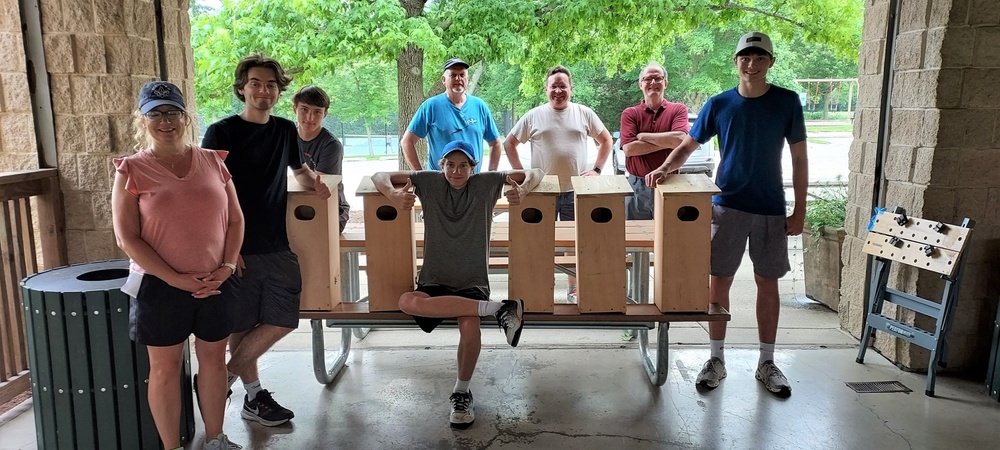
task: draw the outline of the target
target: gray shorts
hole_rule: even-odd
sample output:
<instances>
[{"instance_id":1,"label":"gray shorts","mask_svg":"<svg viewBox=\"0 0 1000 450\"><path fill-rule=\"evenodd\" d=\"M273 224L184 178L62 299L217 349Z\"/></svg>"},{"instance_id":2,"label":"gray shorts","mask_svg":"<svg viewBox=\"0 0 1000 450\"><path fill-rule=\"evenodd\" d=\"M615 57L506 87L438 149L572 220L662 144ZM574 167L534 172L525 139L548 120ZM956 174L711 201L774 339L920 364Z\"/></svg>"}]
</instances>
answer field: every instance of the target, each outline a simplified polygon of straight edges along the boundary
<instances>
[{"instance_id":1,"label":"gray shorts","mask_svg":"<svg viewBox=\"0 0 1000 450\"><path fill-rule=\"evenodd\" d=\"M790 271L786 230L786 217L782 215L761 215L749 213L713 204L712 217L711 276L730 277L735 275L740 265L749 240L749 252L755 274L763 278L774 279L780 278Z\"/></svg>"},{"instance_id":2,"label":"gray shorts","mask_svg":"<svg viewBox=\"0 0 1000 450\"><path fill-rule=\"evenodd\" d=\"M654 189L646 186L644 177L640 177L633 175L629 175L627 179L633 190L634 195L625 197L625 210L626 220L652 220L654 209Z\"/></svg>"},{"instance_id":3,"label":"gray shorts","mask_svg":"<svg viewBox=\"0 0 1000 450\"><path fill-rule=\"evenodd\" d=\"M263 254L243 255L243 259L246 266L241 277L230 277L237 280L238 287L233 295L228 296L228 306L234 332L245 332L259 324L266 324L287 328L297 328L299 323L300 296L302 287L301 276L297 256L290 251Z\"/></svg>"}]
</instances>

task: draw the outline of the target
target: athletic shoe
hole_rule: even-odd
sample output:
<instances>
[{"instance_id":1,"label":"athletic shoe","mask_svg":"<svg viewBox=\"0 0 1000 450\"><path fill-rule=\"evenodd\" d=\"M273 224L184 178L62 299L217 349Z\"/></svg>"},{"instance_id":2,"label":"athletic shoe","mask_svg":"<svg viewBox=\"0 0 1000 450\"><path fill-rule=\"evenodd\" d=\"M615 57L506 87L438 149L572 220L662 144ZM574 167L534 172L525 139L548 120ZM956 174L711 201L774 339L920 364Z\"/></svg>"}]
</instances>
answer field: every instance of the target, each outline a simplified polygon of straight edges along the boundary
<instances>
[{"instance_id":1,"label":"athletic shoe","mask_svg":"<svg viewBox=\"0 0 1000 450\"><path fill-rule=\"evenodd\" d=\"M755 374L755 378L763 383L767 390L775 394L780 397L787 397L791 395L791 389L788 381L781 371L776 366L772 360L767 360L760 364L757 369Z\"/></svg>"},{"instance_id":2,"label":"athletic shoe","mask_svg":"<svg viewBox=\"0 0 1000 450\"><path fill-rule=\"evenodd\" d=\"M200 404L200 400L198 384L198 374L193 374L193 388L196 399L196 403ZM227 404L231 400L231 396L233 392L230 388L227 393Z\"/></svg>"},{"instance_id":3,"label":"athletic shoe","mask_svg":"<svg viewBox=\"0 0 1000 450\"><path fill-rule=\"evenodd\" d=\"M469 428L473 423L475 419L474 412L474 401L471 391L464 393L455 392L451 394L449 398L451 405L450 423L452 428L463 429Z\"/></svg>"},{"instance_id":4,"label":"athletic shoe","mask_svg":"<svg viewBox=\"0 0 1000 450\"><path fill-rule=\"evenodd\" d=\"M722 379L726 378L727 374L724 361L717 357L711 357L704 365L702 369L699 373L696 380L696 386L711 389L718 387Z\"/></svg>"},{"instance_id":5,"label":"athletic shoe","mask_svg":"<svg viewBox=\"0 0 1000 450\"><path fill-rule=\"evenodd\" d=\"M578 302L578 294L577 287L574 286L568 291L567 296L567 301L571 304L577 304Z\"/></svg>"},{"instance_id":6,"label":"athletic shoe","mask_svg":"<svg viewBox=\"0 0 1000 450\"><path fill-rule=\"evenodd\" d=\"M523 325L523 300L517 299L515 300L503 300L501 308L494 314L500 328L505 334L508 344L515 348L518 344Z\"/></svg>"},{"instance_id":7,"label":"athletic shoe","mask_svg":"<svg viewBox=\"0 0 1000 450\"><path fill-rule=\"evenodd\" d=\"M204 445L204 450L241 450L243 447L230 441L224 433L220 433L216 438L207 441Z\"/></svg>"},{"instance_id":8,"label":"athletic shoe","mask_svg":"<svg viewBox=\"0 0 1000 450\"><path fill-rule=\"evenodd\" d=\"M245 396L245 402L241 414L244 419L255 421L265 426L273 427L283 424L294 417L294 413L278 404L273 398L270 392L266 390L259 391L254 400L249 400L248 396Z\"/></svg>"}]
</instances>

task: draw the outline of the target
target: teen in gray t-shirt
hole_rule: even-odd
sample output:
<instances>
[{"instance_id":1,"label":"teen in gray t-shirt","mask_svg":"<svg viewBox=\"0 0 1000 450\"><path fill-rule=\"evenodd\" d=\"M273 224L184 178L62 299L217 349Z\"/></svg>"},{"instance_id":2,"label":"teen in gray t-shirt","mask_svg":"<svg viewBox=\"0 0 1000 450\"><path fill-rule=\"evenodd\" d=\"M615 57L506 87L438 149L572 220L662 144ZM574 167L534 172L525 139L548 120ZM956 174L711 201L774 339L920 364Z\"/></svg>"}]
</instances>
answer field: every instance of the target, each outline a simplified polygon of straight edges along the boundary
<instances>
[{"instance_id":1,"label":"teen in gray t-shirt","mask_svg":"<svg viewBox=\"0 0 1000 450\"><path fill-rule=\"evenodd\" d=\"M454 391L449 398L452 405L450 419L453 428L466 428L474 422L474 401L469 386L481 350L480 317L494 315L510 346L517 346L522 326L523 300L489 301L488 264L490 232L493 208L506 182L514 186L505 193L511 205L517 205L523 196L540 182L543 175L539 169L472 174L476 164L471 145L463 141L453 141L445 146L440 171L376 173L371 177L378 190L403 210L413 208L416 196L420 198L424 213L424 261L415 290L403 294L398 301L400 309L413 317L424 331L430 332L445 318L456 318L460 332L458 359L458 375Z\"/></svg>"}]
</instances>

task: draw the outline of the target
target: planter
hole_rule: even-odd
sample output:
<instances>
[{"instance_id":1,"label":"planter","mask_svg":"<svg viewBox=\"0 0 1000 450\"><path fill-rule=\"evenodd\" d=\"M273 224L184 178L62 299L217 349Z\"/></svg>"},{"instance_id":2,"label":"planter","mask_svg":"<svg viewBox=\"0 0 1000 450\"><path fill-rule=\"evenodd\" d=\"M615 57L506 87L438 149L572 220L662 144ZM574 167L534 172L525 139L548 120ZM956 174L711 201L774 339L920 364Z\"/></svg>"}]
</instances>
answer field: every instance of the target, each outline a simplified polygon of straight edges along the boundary
<instances>
[{"instance_id":1,"label":"planter","mask_svg":"<svg viewBox=\"0 0 1000 450\"><path fill-rule=\"evenodd\" d=\"M843 228L831 229L824 228L822 234L817 241L807 229L802 233L805 289L805 294L809 298L822 303L837 312L840 299L840 284L843 265L841 257L841 250L846 234Z\"/></svg>"}]
</instances>

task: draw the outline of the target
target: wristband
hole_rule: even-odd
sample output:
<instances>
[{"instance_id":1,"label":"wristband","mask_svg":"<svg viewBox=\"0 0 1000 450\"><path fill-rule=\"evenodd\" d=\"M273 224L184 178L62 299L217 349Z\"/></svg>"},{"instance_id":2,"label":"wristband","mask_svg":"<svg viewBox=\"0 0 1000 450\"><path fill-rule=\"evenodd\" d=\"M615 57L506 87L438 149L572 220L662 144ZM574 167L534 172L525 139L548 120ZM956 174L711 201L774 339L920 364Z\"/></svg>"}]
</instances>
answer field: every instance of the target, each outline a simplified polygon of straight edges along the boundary
<instances>
[{"instance_id":1,"label":"wristband","mask_svg":"<svg viewBox=\"0 0 1000 450\"><path fill-rule=\"evenodd\" d=\"M226 267L230 268L233 273L235 273L237 269L237 268L236 264L233 263L223 262L220 267Z\"/></svg>"},{"instance_id":2,"label":"wristband","mask_svg":"<svg viewBox=\"0 0 1000 450\"><path fill-rule=\"evenodd\" d=\"M599 174L601 173L601 169L602 168L594 166L593 171Z\"/></svg>"}]
</instances>

